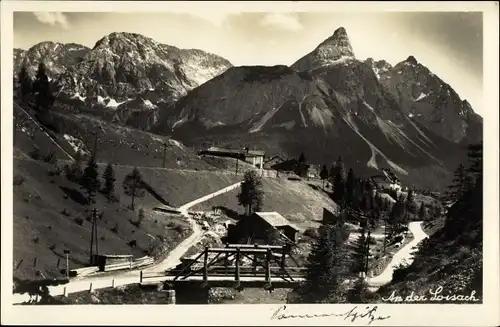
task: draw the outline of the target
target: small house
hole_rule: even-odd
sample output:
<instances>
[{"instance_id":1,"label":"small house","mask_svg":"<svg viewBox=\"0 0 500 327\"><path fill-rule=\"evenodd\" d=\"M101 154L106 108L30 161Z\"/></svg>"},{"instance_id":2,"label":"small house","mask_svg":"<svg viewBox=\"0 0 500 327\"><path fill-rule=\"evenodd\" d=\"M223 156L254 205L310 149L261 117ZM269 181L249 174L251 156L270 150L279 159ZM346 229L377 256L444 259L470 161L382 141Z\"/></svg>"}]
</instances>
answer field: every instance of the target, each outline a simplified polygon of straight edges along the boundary
<instances>
[{"instance_id":1,"label":"small house","mask_svg":"<svg viewBox=\"0 0 500 327\"><path fill-rule=\"evenodd\" d=\"M239 221L236 228L239 238L250 238L255 241L259 241L267 242L268 230L271 228L278 230L282 236L286 237L290 241L296 242L299 230L298 228L277 212L256 212L251 215L243 218Z\"/></svg>"},{"instance_id":2,"label":"small house","mask_svg":"<svg viewBox=\"0 0 500 327\"><path fill-rule=\"evenodd\" d=\"M221 157L234 158L250 163L254 166L262 170L264 166L264 160L265 152L258 150L250 150L249 148L245 148L240 150L234 149L227 149L215 147L210 147L209 149L203 150L198 153L201 155L208 155Z\"/></svg>"},{"instance_id":3,"label":"small house","mask_svg":"<svg viewBox=\"0 0 500 327\"><path fill-rule=\"evenodd\" d=\"M284 159L278 155L276 155L266 159L264 162L264 168L267 169L274 169L273 167L278 164L283 162L287 160Z\"/></svg>"},{"instance_id":4,"label":"small house","mask_svg":"<svg viewBox=\"0 0 500 327\"><path fill-rule=\"evenodd\" d=\"M325 225L335 224L338 218L337 217L334 213L325 208L323 208L323 216L322 223Z\"/></svg>"},{"instance_id":5,"label":"small house","mask_svg":"<svg viewBox=\"0 0 500 327\"><path fill-rule=\"evenodd\" d=\"M296 159L292 159L284 161L275 164L270 168L273 169L283 173L292 172L299 176L304 177L306 176L309 169L310 165L304 164L305 163L301 163Z\"/></svg>"},{"instance_id":6,"label":"small house","mask_svg":"<svg viewBox=\"0 0 500 327\"><path fill-rule=\"evenodd\" d=\"M382 174L374 176L371 177L371 181L377 188L378 189L384 189L388 190L390 189L398 191L401 191L402 188L400 180L398 179L394 173L387 169L382 169Z\"/></svg>"}]
</instances>

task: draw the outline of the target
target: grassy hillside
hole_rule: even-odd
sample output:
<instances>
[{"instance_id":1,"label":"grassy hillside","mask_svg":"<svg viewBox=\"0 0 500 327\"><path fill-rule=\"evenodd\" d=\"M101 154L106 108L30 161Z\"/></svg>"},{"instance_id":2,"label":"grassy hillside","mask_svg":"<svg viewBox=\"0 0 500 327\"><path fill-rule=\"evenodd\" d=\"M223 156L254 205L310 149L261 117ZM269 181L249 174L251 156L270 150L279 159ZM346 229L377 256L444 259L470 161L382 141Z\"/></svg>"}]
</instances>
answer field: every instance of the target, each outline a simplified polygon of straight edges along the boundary
<instances>
[{"instance_id":1,"label":"grassy hillside","mask_svg":"<svg viewBox=\"0 0 500 327\"><path fill-rule=\"evenodd\" d=\"M337 207L336 203L331 200L328 195L314 185L310 185L305 181L292 181L284 179L265 178L263 181L264 198L262 211L277 211L303 231L309 227L318 227L322 219L323 211L323 207L331 211L335 211ZM243 206L238 205L237 196L239 188L227 193L216 197L193 207L192 210L210 210L214 206L221 206L240 213L244 212Z\"/></svg>"},{"instance_id":2,"label":"grassy hillside","mask_svg":"<svg viewBox=\"0 0 500 327\"><path fill-rule=\"evenodd\" d=\"M139 170L145 182L152 186L161 196L173 206L177 207L208 194L216 191L242 180L242 177L231 174L218 171L204 171L173 169L161 169L142 167ZM133 168L132 166L115 166L116 176L117 182L120 186L116 188L122 198L127 198L126 205L130 203L130 197L123 194L122 182L127 174L131 172ZM140 206L152 208L161 204L154 198L148 194L143 198L137 199L136 203ZM103 172L105 167L101 166Z\"/></svg>"},{"instance_id":3,"label":"grassy hillside","mask_svg":"<svg viewBox=\"0 0 500 327\"><path fill-rule=\"evenodd\" d=\"M164 144L166 144L165 168L186 169L213 170L219 168L201 159L193 150L174 140L128 127L102 121L95 117L81 114L71 114L51 113L44 121L45 129L43 132L30 116L35 118L34 114L15 108L15 113L18 117L16 123L16 146L21 152L30 155L37 147L42 157L53 151L57 159L69 160L68 154L74 156L77 149L89 154L94 149L95 135L98 135L97 148L97 156L98 162L153 167L162 167L163 163ZM60 146L55 145L51 138Z\"/></svg>"},{"instance_id":4,"label":"grassy hillside","mask_svg":"<svg viewBox=\"0 0 500 327\"><path fill-rule=\"evenodd\" d=\"M34 278L35 270L40 270L47 277L61 276L60 270L66 266L63 252L66 248L71 251L70 260L70 268L83 267L89 260L91 228L90 211L80 190L79 186L69 181L63 174L51 176L52 165L46 163L23 159L14 159L13 213L14 237L14 276L21 278ZM104 196L98 194L94 206L104 214L98 222L99 252L113 254L132 254L137 257L147 255L157 255L172 248L191 232L188 224L182 217L171 217L146 210L146 218L138 228L132 223L137 221L138 212L127 209L128 199L121 198L119 203L108 203ZM127 243L136 240L137 246L132 248ZM56 266L61 257L59 268ZM37 261L35 269L34 264L35 257Z\"/></svg>"}]
</instances>

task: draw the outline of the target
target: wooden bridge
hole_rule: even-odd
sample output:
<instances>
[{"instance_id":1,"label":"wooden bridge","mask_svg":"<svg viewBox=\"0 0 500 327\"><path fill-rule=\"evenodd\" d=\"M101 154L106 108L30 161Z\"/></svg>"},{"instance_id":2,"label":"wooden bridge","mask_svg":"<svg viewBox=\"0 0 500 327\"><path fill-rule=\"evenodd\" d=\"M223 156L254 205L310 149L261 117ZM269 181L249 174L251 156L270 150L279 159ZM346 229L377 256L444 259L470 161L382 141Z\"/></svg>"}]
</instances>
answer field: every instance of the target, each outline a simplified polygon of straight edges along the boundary
<instances>
[{"instance_id":1,"label":"wooden bridge","mask_svg":"<svg viewBox=\"0 0 500 327\"><path fill-rule=\"evenodd\" d=\"M202 288L219 287L233 287L240 290L244 288L263 288L270 291L275 288L294 288L304 281L305 268L299 267L296 260L290 255L290 246L258 245L235 244L228 244L220 249L207 247L198 255L190 259L184 259L183 263L175 269L167 272L165 282L167 287L172 288L186 285L197 286ZM158 276L143 276L142 279L152 278Z\"/></svg>"}]
</instances>

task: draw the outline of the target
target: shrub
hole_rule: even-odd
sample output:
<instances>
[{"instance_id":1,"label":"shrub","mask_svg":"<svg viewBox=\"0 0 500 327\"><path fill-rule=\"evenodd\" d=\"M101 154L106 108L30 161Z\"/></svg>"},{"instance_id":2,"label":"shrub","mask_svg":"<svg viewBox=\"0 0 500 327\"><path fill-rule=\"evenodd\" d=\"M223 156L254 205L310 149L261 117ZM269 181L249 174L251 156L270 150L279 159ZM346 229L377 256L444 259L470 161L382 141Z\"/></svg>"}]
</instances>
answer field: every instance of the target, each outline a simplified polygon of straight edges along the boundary
<instances>
[{"instance_id":1,"label":"shrub","mask_svg":"<svg viewBox=\"0 0 500 327\"><path fill-rule=\"evenodd\" d=\"M49 246L49 248L52 252L53 251L56 249L56 245L54 244L53 244Z\"/></svg>"},{"instance_id":2,"label":"shrub","mask_svg":"<svg viewBox=\"0 0 500 327\"><path fill-rule=\"evenodd\" d=\"M37 235L35 238L34 236L33 242L37 244L38 242L39 244L39 238Z\"/></svg>"},{"instance_id":3,"label":"shrub","mask_svg":"<svg viewBox=\"0 0 500 327\"><path fill-rule=\"evenodd\" d=\"M63 167L56 162L58 161L54 162L49 171L49 176L60 176L63 171Z\"/></svg>"},{"instance_id":4,"label":"shrub","mask_svg":"<svg viewBox=\"0 0 500 327\"><path fill-rule=\"evenodd\" d=\"M396 236L395 236L392 242L393 243L397 243L402 241L403 240L403 236L402 235L398 235Z\"/></svg>"},{"instance_id":5,"label":"shrub","mask_svg":"<svg viewBox=\"0 0 500 327\"><path fill-rule=\"evenodd\" d=\"M370 237L369 242L370 245L374 245L378 243L377 242L373 237Z\"/></svg>"},{"instance_id":6,"label":"shrub","mask_svg":"<svg viewBox=\"0 0 500 327\"><path fill-rule=\"evenodd\" d=\"M84 219L83 219L79 217L75 218L74 220L78 225L83 226L84 222Z\"/></svg>"},{"instance_id":7,"label":"shrub","mask_svg":"<svg viewBox=\"0 0 500 327\"><path fill-rule=\"evenodd\" d=\"M118 234L118 224L117 224L112 228L110 229L113 233Z\"/></svg>"},{"instance_id":8,"label":"shrub","mask_svg":"<svg viewBox=\"0 0 500 327\"><path fill-rule=\"evenodd\" d=\"M70 215L69 211L65 208L61 211L61 215L62 213L63 215L69 217L67 216L71 216Z\"/></svg>"},{"instance_id":9,"label":"shrub","mask_svg":"<svg viewBox=\"0 0 500 327\"><path fill-rule=\"evenodd\" d=\"M173 228L173 230L180 234L183 234L185 230L184 226L180 224L176 224Z\"/></svg>"},{"instance_id":10,"label":"shrub","mask_svg":"<svg viewBox=\"0 0 500 327\"><path fill-rule=\"evenodd\" d=\"M410 266L405 268L405 267L400 266L394 270L393 273L393 277L392 282L394 283L401 282L405 280L407 275L410 273L409 268Z\"/></svg>"},{"instance_id":11,"label":"shrub","mask_svg":"<svg viewBox=\"0 0 500 327\"><path fill-rule=\"evenodd\" d=\"M23 184L25 182L26 178L24 176L17 174L15 176L14 174L13 181L13 185L15 186L19 186Z\"/></svg>"},{"instance_id":12,"label":"shrub","mask_svg":"<svg viewBox=\"0 0 500 327\"><path fill-rule=\"evenodd\" d=\"M39 160L41 156L40 151L38 147L35 147L29 154L30 157L35 160Z\"/></svg>"},{"instance_id":13,"label":"shrub","mask_svg":"<svg viewBox=\"0 0 500 327\"><path fill-rule=\"evenodd\" d=\"M43 159L44 162L52 164L56 163L57 161L55 153L52 149Z\"/></svg>"},{"instance_id":14,"label":"shrub","mask_svg":"<svg viewBox=\"0 0 500 327\"><path fill-rule=\"evenodd\" d=\"M304 235L309 237L312 238L319 238L319 232L317 228L309 227L304 231Z\"/></svg>"}]
</instances>

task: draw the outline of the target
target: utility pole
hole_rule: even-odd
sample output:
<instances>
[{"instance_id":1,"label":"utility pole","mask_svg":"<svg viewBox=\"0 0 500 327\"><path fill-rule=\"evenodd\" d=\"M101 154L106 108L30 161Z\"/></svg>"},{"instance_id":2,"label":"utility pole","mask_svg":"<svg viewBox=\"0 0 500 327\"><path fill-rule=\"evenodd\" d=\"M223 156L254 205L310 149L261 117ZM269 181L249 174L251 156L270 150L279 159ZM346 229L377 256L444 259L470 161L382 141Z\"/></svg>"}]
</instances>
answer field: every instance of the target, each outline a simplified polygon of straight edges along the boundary
<instances>
[{"instance_id":1,"label":"utility pole","mask_svg":"<svg viewBox=\"0 0 500 327\"><path fill-rule=\"evenodd\" d=\"M240 158L236 157L236 168L235 175L239 174L238 173L238 167L239 159Z\"/></svg>"},{"instance_id":2,"label":"utility pole","mask_svg":"<svg viewBox=\"0 0 500 327\"><path fill-rule=\"evenodd\" d=\"M91 234L90 247L90 262L91 266L94 262L93 263L94 240L95 238L96 250L96 255L98 255L98 246L97 227L97 209L94 208L92 214L91 222L92 222Z\"/></svg>"},{"instance_id":3,"label":"utility pole","mask_svg":"<svg viewBox=\"0 0 500 327\"><path fill-rule=\"evenodd\" d=\"M163 145L164 149L163 150L163 159L162 168L165 168L166 156L167 143L165 142Z\"/></svg>"},{"instance_id":4,"label":"utility pole","mask_svg":"<svg viewBox=\"0 0 500 327\"><path fill-rule=\"evenodd\" d=\"M64 253L66 257L66 276L69 280L69 255L70 251L66 249L65 248Z\"/></svg>"},{"instance_id":5,"label":"utility pole","mask_svg":"<svg viewBox=\"0 0 500 327\"><path fill-rule=\"evenodd\" d=\"M368 276L369 256L370 252L370 245L369 240L370 242L370 237L371 233L369 229L368 230L366 242L366 261L365 272L365 276Z\"/></svg>"},{"instance_id":6,"label":"utility pole","mask_svg":"<svg viewBox=\"0 0 500 327\"><path fill-rule=\"evenodd\" d=\"M383 251L385 257L386 254L387 237L387 230L388 220L386 217L384 224L384 238Z\"/></svg>"}]
</instances>

